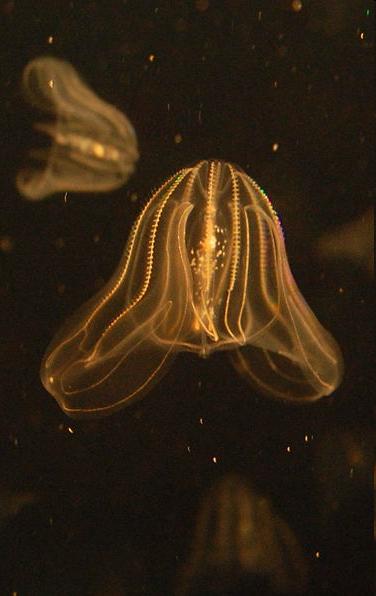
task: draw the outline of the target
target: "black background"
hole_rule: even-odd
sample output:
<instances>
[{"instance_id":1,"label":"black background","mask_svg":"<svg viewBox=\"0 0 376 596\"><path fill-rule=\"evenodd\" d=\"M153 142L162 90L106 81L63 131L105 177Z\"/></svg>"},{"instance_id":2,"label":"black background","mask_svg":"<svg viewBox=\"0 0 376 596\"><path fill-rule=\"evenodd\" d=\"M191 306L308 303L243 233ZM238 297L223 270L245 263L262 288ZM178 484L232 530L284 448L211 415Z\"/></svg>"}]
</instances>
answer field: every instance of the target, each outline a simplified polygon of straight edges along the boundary
<instances>
[{"instance_id":1,"label":"black background","mask_svg":"<svg viewBox=\"0 0 376 596\"><path fill-rule=\"evenodd\" d=\"M372 500L371 417L374 388L370 374L372 358L371 279L359 263L318 258L314 248L321 234L364 213L375 193L372 158L374 116L372 68L374 3L360 0L302 0L302 10L294 10L289 0L158 1L0 1L1 133L2 156L0 238L1 242L0 451L0 594L172 594L180 568L187 559L197 510L207 489L225 473L238 472L269 500L297 535L310 566L310 594L371 594ZM118 262L131 225L153 189L177 169L210 156L236 162L265 189L282 220L291 267L301 291L323 325L329 329L344 351L345 379L334 395L314 405L300 408L272 402L256 394L234 371L223 353L204 361L191 354L180 354L168 374L143 401L104 420L85 422L70 421L39 383L39 367L44 350L63 320L107 281ZM31 126L35 118L22 100L19 85L22 69L31 58L47 53L70 61L97 94L127 113L137 132L141 156L135 173L126 187L109 194L60 194L36 204L23 200L14 188L14 177L28 147L34 142Z\"/></svg>"}]
</instances>

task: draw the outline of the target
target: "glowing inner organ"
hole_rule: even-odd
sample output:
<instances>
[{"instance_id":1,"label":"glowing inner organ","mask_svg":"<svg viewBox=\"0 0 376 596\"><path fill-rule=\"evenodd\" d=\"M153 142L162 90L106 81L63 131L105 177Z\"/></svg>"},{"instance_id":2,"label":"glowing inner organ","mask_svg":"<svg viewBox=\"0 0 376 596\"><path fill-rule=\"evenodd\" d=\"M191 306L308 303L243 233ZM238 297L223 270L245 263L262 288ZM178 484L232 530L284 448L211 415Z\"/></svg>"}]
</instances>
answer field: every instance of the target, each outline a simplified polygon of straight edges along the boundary
<instances>
[{"instance_id":1,"label":"glowing inner organ","mask_svg":"<svg viewBox=\"0 0 376 596\"><path fill-rule=\"evenodd\" d=\"M225 315L224 322L230 337L239 340L227 324L229 299L233 290L239 259L239 200L233 168L229 166L233 187L231 192L228 196L228 208L231 215L231 228L229 233L225 222L220 221L221 205L217 204L223 190L218 188L220 170L215 162L211 162L208 177L208 188L203 197L205 203L202 207L203 214L202 227L199 231L198 238L193 241L195 247L190 248L193 286L193 298L192 303L195 315L193 326L195 332L201 331L202 355L207 354L206 337L213 342L219 342L221 335L219 327L218 315L223 302L225 303ZM226 293L223 292L223 277L226 277ZM246 340L244 334L240 331L241 342ZM191 243L193 239L188 239L187 246Z\"/></svg>"}]
</instances>

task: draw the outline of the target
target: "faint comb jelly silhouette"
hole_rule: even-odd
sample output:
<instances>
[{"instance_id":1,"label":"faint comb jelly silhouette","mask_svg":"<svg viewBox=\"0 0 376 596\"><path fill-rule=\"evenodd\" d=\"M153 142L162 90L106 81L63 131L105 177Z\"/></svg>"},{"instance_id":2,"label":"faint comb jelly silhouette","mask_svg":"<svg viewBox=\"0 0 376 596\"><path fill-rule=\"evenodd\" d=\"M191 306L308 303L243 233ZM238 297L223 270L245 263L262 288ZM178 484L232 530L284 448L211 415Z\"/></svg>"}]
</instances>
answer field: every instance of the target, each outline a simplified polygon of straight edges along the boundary
<instances>
[{"instance_id":1,"label":"faint comb jelly silhouette","mask_svg":"<svg viewBox=\"0 0 376 596\"><path fill-rule=\"evenodd\" d=\"M342 358L336 343L319 323L297 289L289 268L280 224L269 200L256 183L239 168L226 162L209 160L179 171L157 190L146 205L133 226L125 251L117 270L106 286L68 321L50 345L42 363L41 378L45 387L57 400L65 412L73 416L106 415L144 395L167 370L168 365L178 351L192 351L203 357L217 350L232 350L233 364L261 393L293 401L315 400L334 391L342 377Z\"/></svg>"},{"instance_id":2,"label":"faint comb jelly silhouette","mask_svg":"<svg viewBox=\"0 0 376 596\"><path fill-rule=\"evenodd\" d=\"M181 573L176 592L176 596L201 596L211 594L241 596L302 593L306 588L308 581L308 566L299 543L287 523L275 512L271 503L268 499L252 490L242 478L235 475L228 475L218 481L207 494L202 503L197 516L190 555Z\"/></svg>"},{"instance_id":3,"label":"faint comb jelly silhouette","mask_svg":"<svg viewBox=\"0 0 376 596\"><path fill-rule=\"evenodd\" d=\"M114 189L124 184L134 170L134 165L138 158L137 141L134 129L124 114L95 95L85 84L71 65L65 61L50 57L39 57L28 63L23 72L22 85L26 99L31 105L52 118L52 122L35 124L35 128L51 137L52 147L30 150L31 164L20 170L16 178L16 184L19 191L27 199L38 200L60 191L102 192Z\"/></svg>"},{"instance_id":4,"label":"faint comb jelly silhouette","mask_svg":"<svg viewBox=\"0 0 376 596\"><path fill-rule=\"evenodd\" d=\"M361 215L347 223L337 226L332 230L324 234L316 243L316 252L318 256L326 260L348 260L354 265L360 267L367 273L371 279L374 275L374 211L371 206Z\"/></svg>"}]
</instances>

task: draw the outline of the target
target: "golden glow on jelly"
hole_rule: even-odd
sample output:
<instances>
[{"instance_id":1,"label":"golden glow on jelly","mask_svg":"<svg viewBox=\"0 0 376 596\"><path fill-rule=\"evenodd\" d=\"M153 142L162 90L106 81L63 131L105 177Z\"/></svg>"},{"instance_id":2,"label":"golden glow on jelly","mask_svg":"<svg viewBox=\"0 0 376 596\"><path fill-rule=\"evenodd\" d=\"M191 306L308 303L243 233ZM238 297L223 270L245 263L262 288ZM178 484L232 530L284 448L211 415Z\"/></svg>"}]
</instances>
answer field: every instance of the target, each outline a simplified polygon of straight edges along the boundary
<instances>
[{"instance_id":1,"label":"golden glow on jelly","mask_svg":"<svg viewBox=\"0 0 376 596\"><path fill-rule=\"evenodd\" d=\"M167 371L169 365L178 352L190 351L207 358L214 351L228 351L235 368L261 393L290 401L312 401L333 392L340 382L342 371L342 357L336 342L317 320L297 288L289 267L279 220L270 202L257 184L237 166L221 161L207 160L180 171L164 183L152 196L135 222L118 268L106 286L66 322L48 349L41 367L42 382L67 414L74 416L105 415L144 396Z\"/></svg>"}]
</instances>

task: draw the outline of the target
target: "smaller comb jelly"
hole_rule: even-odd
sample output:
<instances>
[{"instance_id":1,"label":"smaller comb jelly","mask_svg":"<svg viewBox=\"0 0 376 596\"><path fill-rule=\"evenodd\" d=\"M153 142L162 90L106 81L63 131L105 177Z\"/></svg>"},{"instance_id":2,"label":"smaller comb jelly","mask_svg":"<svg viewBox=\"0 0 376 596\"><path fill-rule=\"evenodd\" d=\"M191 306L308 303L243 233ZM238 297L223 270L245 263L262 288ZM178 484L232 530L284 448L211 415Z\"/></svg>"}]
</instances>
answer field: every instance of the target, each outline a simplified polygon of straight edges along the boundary
<instances>
[{"instance_id":1,"label":"smaller comb jelly","mask_svg":"<svg viewBox=\"0 0 376 596\"><path fill-rule=\"evenodd\" d=\"M301 546L289 525L274 509L272 502L266 497L256 492L242 476L228 475L219 479L204 497L197 515L190 555L181 572L176 592L177 596L191 596L195 594L261 595L278 594L303 594L307 588L309 576L309 568Z\"/></svg>"},{"instance_id":2,"label":"smaller comb jelly","mask_svg":"<svg viewBox=\"0 0 376 596\"><path fill-rule=\"evenodd\" d=\"M192 351L205 358L217 350L229 351L234 365L261 393L286 400L302 402L313 401L332 393L339 384L342 373L342 360L339 348L328 332L324 330L302 297L294 281L288 264L281 226L269 200L257 184L237 166L221 161L209 160L181 170L170 178L153 195L136 220L118 268L106 286L68 321L52 342L42 362L41 376L44 386L57 400L65 412L73 416L106 415L144 395L166 371L173 357L180 351Z\"/></svg>"},{"instance_id":3,"label":"smaller comb jelly","mask_svg":"<svg viewBox=\"0 0 376 596\"><path fill-rule=\"evenodd\" d=\"M34 149L29 152L30 163L19 171L16 178L16 184L20 193L29 200L38 200L60 191L91 192L102 192L112 190L124 184L134 170L134 165L138 158L137 141L133 127L124 114L95 95L81 79L71 64L62 60L46 56L37 58L28 63L23 72L22 86L25 97L30 104L49 117L51 121L35 124L35 128L50 137L52 142L51 147Z\"/></svg>"}]
</instances>

